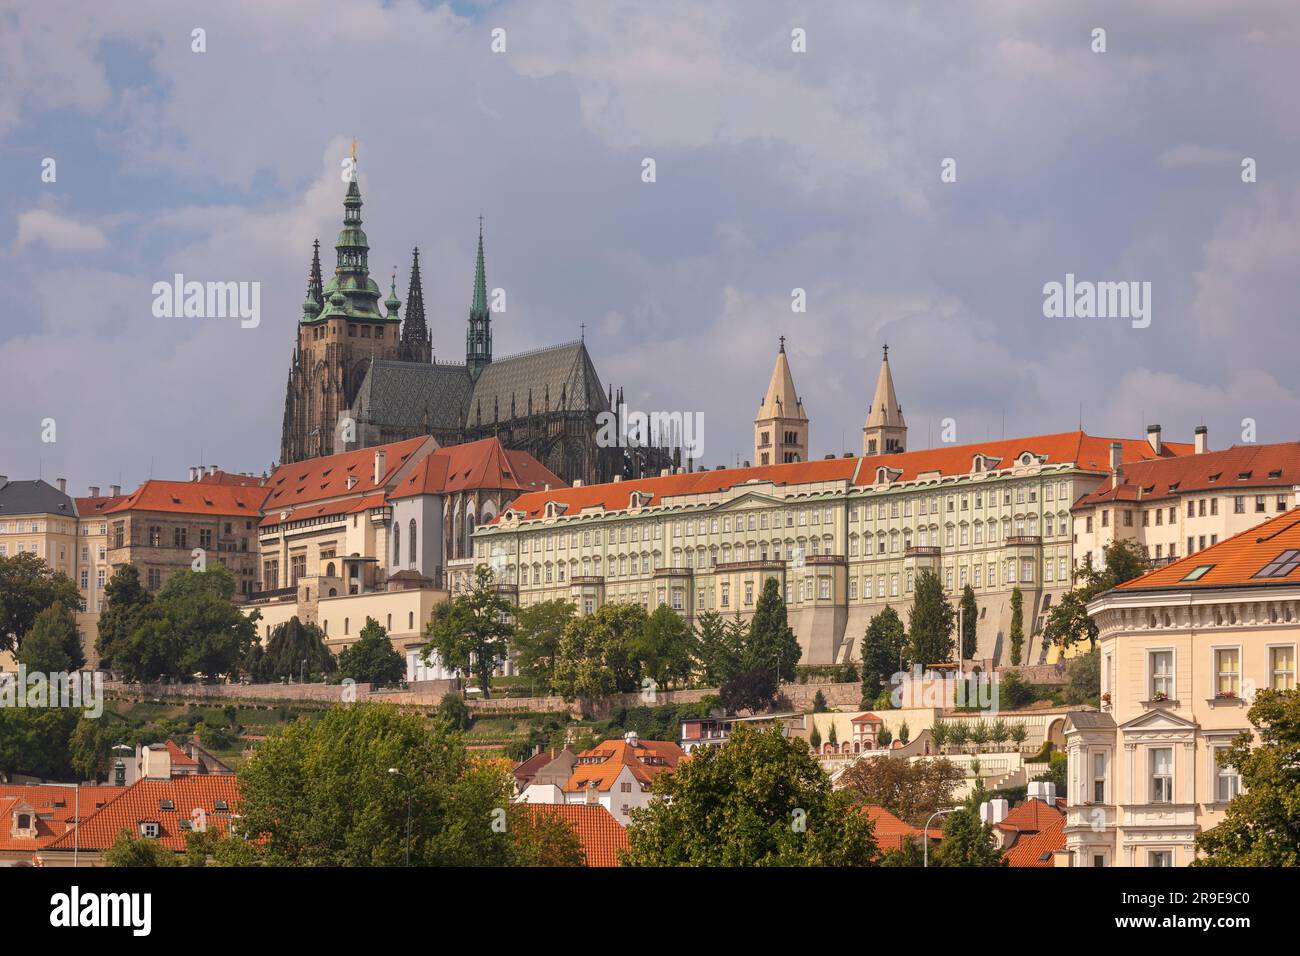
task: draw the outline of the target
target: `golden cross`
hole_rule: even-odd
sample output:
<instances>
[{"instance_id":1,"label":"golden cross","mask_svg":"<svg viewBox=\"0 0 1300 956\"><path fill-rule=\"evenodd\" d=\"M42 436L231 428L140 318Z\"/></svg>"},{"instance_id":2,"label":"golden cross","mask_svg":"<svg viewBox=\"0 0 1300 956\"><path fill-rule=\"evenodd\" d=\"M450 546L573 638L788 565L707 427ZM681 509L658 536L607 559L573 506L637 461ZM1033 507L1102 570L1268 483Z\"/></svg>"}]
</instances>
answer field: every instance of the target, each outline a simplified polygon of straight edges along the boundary
<instances>
[{"instance_id":1,"label":"golden cross","mask_svg":"<svg viewBox=\"0 0 1300 956\"><path fill-rule=\"evenodd\" d=\"M354 139L351 145L351 159L355 165L356 159L356 140Z\"/></svg>"}]
</instances>

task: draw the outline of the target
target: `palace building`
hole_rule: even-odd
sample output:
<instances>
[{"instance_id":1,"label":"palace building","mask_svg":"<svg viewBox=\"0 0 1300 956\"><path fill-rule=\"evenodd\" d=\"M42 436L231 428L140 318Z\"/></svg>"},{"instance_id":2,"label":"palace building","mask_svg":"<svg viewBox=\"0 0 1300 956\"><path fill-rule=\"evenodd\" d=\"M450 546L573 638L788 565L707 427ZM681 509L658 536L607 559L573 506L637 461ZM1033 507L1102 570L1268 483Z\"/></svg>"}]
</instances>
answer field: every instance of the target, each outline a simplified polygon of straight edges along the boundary
<instances>
[{"instance_id":1,"label":"palace building","mask_svg":"<svg viewBox=\"0 0 1300 956\"><path fill-rule=\"evenodd\" d=\"M1113 459L1124 465L1191 454L1193 445L1137 439L1109 440L1078 431L916 451L888 451L905 446L906 432L885 357L864 436L870 455L698 471L523 494L474 534L474 556L448 563L449 574L467 579L475 563L490 562L525 605L557 598L573 600L583 614L607 602L667 603L692 623L703 610L751 617L766 578L778 580L807 665L854 662L868 621L888 605L906 611L919 572L934 570L953 601L968 584L974 589L979 609L977 658L1004 664L1008 659L1012 591L1022 591L1027 663L1045 660L1040 634L1048 609L1071 587L1075 556L1070 506L1109 479ZM767 449L773 456L806 452L807 424L782 350L765 403L772 424L803 423L795 440Z\"/></svg>"},{"instance_id":2,"label":"palace building","mask_svg":"<svg viewBox=\"0 0 1300 956\"><path fill-rule=\"evenodd\" d=\"M673 463L666 449L600 447L596 417L621 403L621 391L603 386L583 340L506 357L495 356L481 221L463 363L435 360L432 330L426 317L418 251L414 252L404 319L394 277L387 299L369 273L369 240L362 229L360 188L354 175L345 192L343 227L336 240L336 268L325 282L316 241L286 392L280 459L282 464L429 435L443 446L495 437L511 450L525 451L567 482L594 482L656 473Z\"/></svg>"}]
</instances>

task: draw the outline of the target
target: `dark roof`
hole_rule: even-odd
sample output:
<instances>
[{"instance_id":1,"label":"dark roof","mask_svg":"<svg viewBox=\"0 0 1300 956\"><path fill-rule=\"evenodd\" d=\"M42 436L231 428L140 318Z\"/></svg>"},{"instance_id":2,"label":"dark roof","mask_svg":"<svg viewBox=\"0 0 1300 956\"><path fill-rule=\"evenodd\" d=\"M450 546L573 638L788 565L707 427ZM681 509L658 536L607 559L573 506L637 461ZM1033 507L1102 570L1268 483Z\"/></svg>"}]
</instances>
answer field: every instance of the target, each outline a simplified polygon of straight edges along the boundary
<instances>
[{"instance_id":1,"label":"dark roof","mask_svg":"<svg viewBox=\"0 0 1300 956\"><path fill-rule=\"evenodd\" d=\"M399 426L423 430L426 426L431 429L461 429L470 405L472 385L468 370L464 365L376 360L370 364L355 399L354 408L358 420L381 426Z\"/></svg>"},{"instance_id":2,"label":"dark roof","mask_svg":"<svg viewBox=\"0 0 1300 956\"><path fill-rule=\"evenodd\" d=\"M597 373L583 342L574 342L495 360L483 369L474 387L467 424L477 424L480 408L483 422L493 421L495 401L497 417L503 420L511 418L511 403L513 398L516 417L527 413L530 392L534 413L546 409L548 396L550 410L600 412L608 409L608 402Z\"/></svg>"},{"instance_id":3,"label":"dark roof","mask_svg":"<svg viewBox=\"0 0 1300 956\"><path fill-rule=\"evenodd\" d=\"M1072 711L1067 719L1078 729L1115 729L1116 725L1112 716L1108 713L1092 711Z\"/></svg>"},{"instance_id":4,"label":"dark roof","mask_svg":"<svg viewBox=\"0 0 1300 956\"><path fill-rule=\"evenodd\" d=\"M77 517L76 507L72 498L42 479L9 481L0 486L0 517L39 514L65 515L71 517Z\"/></svg>"}]
</instances>

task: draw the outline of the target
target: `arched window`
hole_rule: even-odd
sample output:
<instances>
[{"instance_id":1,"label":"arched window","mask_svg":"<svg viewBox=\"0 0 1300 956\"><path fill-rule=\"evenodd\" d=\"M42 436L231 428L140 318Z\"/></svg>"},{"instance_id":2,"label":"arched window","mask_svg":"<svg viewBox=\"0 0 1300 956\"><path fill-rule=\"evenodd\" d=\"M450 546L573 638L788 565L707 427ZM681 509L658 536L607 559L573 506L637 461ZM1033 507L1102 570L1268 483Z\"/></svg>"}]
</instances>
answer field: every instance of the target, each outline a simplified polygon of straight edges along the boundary
<instances>
[{"instance_id":1,"label":"arched window","mask_svg":"<svg viewBox=\"0 0 1300 956\"><path fill-rule=\"evenodd\" d=\"M475 516L473 512L467 512L465 520L465 555L472 555L472 538L475 528Z\"/></svg>"},{"instance_id":2,"label":"arched window","mask_svg":"<svg viewBox=\"0 0 1300 956\"><path fill-rule=\"evenodd\" d=\"M409 566L414 568L416 563L417 541L416 524L415 519L411 518L408 527L408 542Z\"/></svg>"},{"instance_id":3,"label":"arched window","mask_svg":"<svg viewBox=\"0 0 1300 956\"><path fill-rule=\"evenodd\" d=\"M400 526L394 521L393 530L393 562L394 566L400 565Z\"/></svg>"},{"instance_id":4,"label":"arched window","mask_svg":"<svg viewBox=\"0 0 1300 956\"><path fill-rule=\"evenodd\" d=\"M328 562L326 570L326 576L331 577L337 576L335 574L335 564L332 562Z\"/></svg>"}]
</instances>

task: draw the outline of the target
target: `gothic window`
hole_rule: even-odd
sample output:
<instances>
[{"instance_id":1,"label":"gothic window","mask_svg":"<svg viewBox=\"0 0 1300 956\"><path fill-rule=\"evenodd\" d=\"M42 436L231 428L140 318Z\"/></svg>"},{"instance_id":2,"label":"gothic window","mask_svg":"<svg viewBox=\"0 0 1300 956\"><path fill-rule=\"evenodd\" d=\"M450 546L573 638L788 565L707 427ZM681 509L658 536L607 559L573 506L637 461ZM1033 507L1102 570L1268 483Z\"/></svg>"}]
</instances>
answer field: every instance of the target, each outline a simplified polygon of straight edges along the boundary
<instances>
[{"instance_id":1,"label":"gothic window","mask_svg":"<svg viewBox=\"0 0 1300 956\"><path fill-rule=\"evenodd\" d=\"M393 563L395 567L400 564L400 527L395 521L392 528L393 538Z\"/></svg>"},{"instance_id":2,"label":"gothic window","mask_svg":"<svg viewBox=\"0 0 1300 956\"><path fill-rule=\"evenodd\" d=\"M416 561L417 543L416 522L412 518L409 523L409 540L408 547L409 563L411 567L415 567Z\"/></svg>"}]
</instances>

